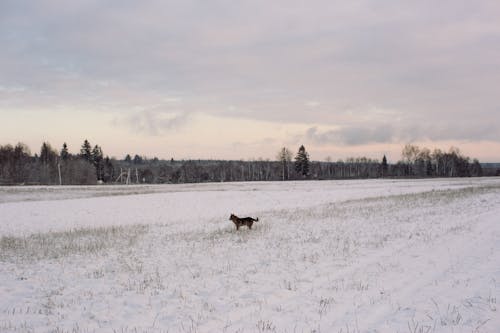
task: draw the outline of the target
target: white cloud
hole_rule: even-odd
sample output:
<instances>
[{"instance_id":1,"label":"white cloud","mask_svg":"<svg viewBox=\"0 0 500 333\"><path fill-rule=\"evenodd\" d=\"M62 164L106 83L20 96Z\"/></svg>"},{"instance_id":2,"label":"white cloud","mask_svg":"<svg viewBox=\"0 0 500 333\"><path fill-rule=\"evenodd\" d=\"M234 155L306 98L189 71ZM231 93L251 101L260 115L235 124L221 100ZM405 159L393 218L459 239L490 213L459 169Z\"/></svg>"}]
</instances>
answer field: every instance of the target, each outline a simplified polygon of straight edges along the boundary
<instances>
[{"instance_id":1,"label":"white cloud","mask_svg":"<svg viewBox=\"0 0 500 333\"><path fill-rule=\"evenodd\" d=\"M320 106L321 104L321 103L317 101L311 100L312 101L308 101L305 103L305 107L306 106L310 108L315 108Z\"/></svg>"},{"instance_id":2,"label":"white cloud","mask_svg":"<svg viewBox=\"0 0 500 333\"><path fill-rule=\"evenodd\" d=\"M181 111L168 111L166 112L153 109L148 109L144 110L139 110L128 114L116 116L112 121L112 124L116 126L125 126L131 129L134 133L143 135L156 136L165 134L170 132L175 131L187 126L191 115L189 112Z\"/></svg>"}]
</instances>

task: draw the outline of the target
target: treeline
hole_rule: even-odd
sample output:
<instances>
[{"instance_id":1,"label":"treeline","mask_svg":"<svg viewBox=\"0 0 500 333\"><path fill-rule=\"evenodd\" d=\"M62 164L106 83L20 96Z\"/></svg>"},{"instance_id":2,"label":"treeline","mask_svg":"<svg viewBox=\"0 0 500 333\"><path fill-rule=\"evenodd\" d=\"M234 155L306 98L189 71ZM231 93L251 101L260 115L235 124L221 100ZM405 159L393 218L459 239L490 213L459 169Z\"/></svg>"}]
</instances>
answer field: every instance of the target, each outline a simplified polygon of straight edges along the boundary
<instances>
[{"instance_id":1,"label":"treeline","mask_svg":"<svg viewBox=\"0 0 500 333\"><path fill-rule=\"evenodd\" d=\"M39 154L32 155L29 147L22 143L18 143L16 146L8 145L0 146L0 184L6 185L17 184L46 184L51 185L55 184L74 185L96 184L98 181L103 182L112 182L111 176L114 171L113 163L109 157L103 158L102 149L97 145L92 148L89 142L85 140L81 149L80 154L71 154L65 142L59 152L48 143L44 142L41 147Z\"/></svg>"},{"instance_id":2,"label":"treeline","mask_svg":"<svg viewBox=\"0 0 500 333\"><path fill-rule=\"evenodd\" d=\"M458 148L452 146L448 152L444 152L439 149L435 149L431 152L428 148L421 148L417 146L408 144L403 149L402 154L403 160L392 166L390 176L405 177L409 176L414 177L473 177L483 176L482 166L477 159L471 161L469 157L463 156Z\"/></svg>"},{"instance_id":3,"label":"treeline","mask_svg":"<svg viewBox=\"0 0 500 333\"><path fill-rule=\"evenodd\" d=\"M279 151L275 160L232 161L222 160L161 160L157 158L150 159L137 155L132 156L128 154L121 160L104 156L102 148L98 145L93 146L85 139L78 154L70 153L66 142L58 151L45 141L38 152L32 155L28 147L20 142L17 146L8 145L0 146L0 184L6 185L15 184L57 184L68 185L105 183L109 184L120 183L126 184L141 183L159 184L166 183L222 182L239 181L268 181L314 179L339 179L393 177L459 177L482 176L483 170L479 161L463 156L457 148L451 148L447 153L437 149L432 150L407 144L402 151L402 160L390 165L384 155L380 161L363 157L349 158L344 161L310 161L309 156L304 146L300 147L295 155L285 147Z\"/></svg>"}]
</instances>

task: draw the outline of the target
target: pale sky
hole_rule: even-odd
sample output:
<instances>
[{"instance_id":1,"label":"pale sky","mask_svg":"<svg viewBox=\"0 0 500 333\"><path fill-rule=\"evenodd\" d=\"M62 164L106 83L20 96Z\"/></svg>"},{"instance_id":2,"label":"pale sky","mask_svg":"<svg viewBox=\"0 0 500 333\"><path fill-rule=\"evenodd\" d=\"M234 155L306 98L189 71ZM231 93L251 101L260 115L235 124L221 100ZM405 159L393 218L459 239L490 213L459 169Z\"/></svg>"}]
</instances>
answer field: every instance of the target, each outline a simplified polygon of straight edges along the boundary
<instances>
[{"instance_id":1,"label":"pale sky","mask_svg":"<svg viewBox=\"0 0 500 333\"><path fill-rule=\"evenodd\" d=\"M121 158L127 153L170 158L273 159L284 145L294 152L304 143L313 160L323 160L328 156L335 160L353 156L380 158L384 153L394 163L406 143L447 150L451 145L459 147L464 154L485 162L500 161L500 1L475 1L445 0L436 1L374 0L343 1L243 0L235 1L187 0L177 1L27 0L0 0L0 144L24 142L36 153L44 140L59 148L66 141L71 152L77 152L84 139L102 146L105 154Z\"/></svg>"}]
</instances>

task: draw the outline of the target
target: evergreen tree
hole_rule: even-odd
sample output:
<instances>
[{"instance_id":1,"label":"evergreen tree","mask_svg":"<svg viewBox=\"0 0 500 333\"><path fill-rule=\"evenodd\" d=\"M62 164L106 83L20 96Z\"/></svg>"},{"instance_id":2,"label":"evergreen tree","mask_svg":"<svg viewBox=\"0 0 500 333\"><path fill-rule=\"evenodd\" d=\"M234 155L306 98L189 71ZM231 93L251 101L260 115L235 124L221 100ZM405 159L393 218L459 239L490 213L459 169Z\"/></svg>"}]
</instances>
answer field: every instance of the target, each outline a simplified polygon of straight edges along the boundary
<instances>
[{"instance_id":1,"label":"evergreen tree","mask_svg":"<svg viewBox=\"0 0 500 333\"><path fill-rule=\"evenodd\" d=\"M130 155L131 154L127 154L125 158L124 157L124 161L127 163L130 163L132 159Z\"/></svg>"},{"instance_id":2,"label":"evergreen tree","mask_svg":"<svg viewBox=\"0 0 500 333\"><path fill-rule=\"evenodd\" d=\"M92 162L92 149L90 144L88 140L86 139L85 139L80 151L80 157L89 162Z\"/></svg>"},{"instance_id":3,"label":"evergreen tree","mask_svg":"<svg viewBox=\"0 0 500 333\"><path fill-rule=\"evenodd\" d=\"M430 177L431 176L434 174L434 168L430 159L426 161L426 176Z\"/></svg>"},{"instance_id":4,"label":"evergreen tree","mask_svg":"<svg viewBox=\"0 0 500 333\"><path fill-rule=\"evenodd\" d=\"M103 154L101 146L95 145L93 149L91 154L94 165L100 163L103 159Z\"/></svg>"},{"instance_id":5,"label":"evergreen tree","mask_svg":"<svg viewBox=\"0 0 500 333\"><path fill-rule=\"evenodd\" d=\"M43 142L40 152L40 160L42 163L46 165L55 162L57 155L56 151L52 148L50 144L46 142Z\"/></svg>"},{"instance_id":6,"label":"evergreen tree","mask_svg":"<svg viewBox=\"0 0 500 333\"><path fill-rule=\"evenodd\" d=\"M140 156L136 154L133 159L133 163L136 164L142 164L143 160L141 156L140 158Z\"/></svg>"},{"instance_id":7,"label":"evergreen tree","mask_svg":"<svg viewBox=\"0 0 500 333\"><path fill-rule=\"evenodd\" d=\"M102 181L104 172L103 157L103 153L101 148L97 145L95 145L93 149L91 154L92 162L96 170L97 179Z\"/></svg>"},{"instance_id":8,"label":"evergreen tree","mask_svg":"<svg viewBox=\"0 0 500 333\"><path fill-rule=\"evenodd\" d=\"M56 163L57 155L58 157L57 151L54 150L49 143L43 141L40 151L40 157L39 159L41 163L39 170L39 182L43 184L52 184L56 183L56 169L57 171Z\"/></svg>"},{"instance_id":9,"label":"evergreen tree","mask_svg":"<svg viewBox=\"0 0 500 333\"><path fill-rule=\"evenodd\" d=\"M60 155L61 160L65 161L66 160L69 158L69 154L67 144L65 143L64 142L61 150Z\"/></svg>"},{"instance_id":10,"label":"evergreen tree","mask_svg":"<svg viewBox=\"0 0 500 333\"><path fill-rule=\"evenodd\" d=\"M114 173L114 168L112 160L107 156L106 157L103 162L104 170L103 179L101 179L105 182L113 181L114 179L115 174Z\"/></svg>"},{"instance_id":11,"label":"evergreen tree","mask_svg":"<svg viewBox=\"0 0 500 333\"><path fill-rule=\"evenodd\" d=\"M387 175L388 171L388 165L386 156L384 155L381 163L382 175L382 177L385 177Z\"/></svg>"},{"instance_id":12,"label":"evergreen tree","mask_svg":"<svg viewBox=\"0 0 500 333\"><path fill-rule=\"evenodd\" d=\"M310 165L309 156L305 149L306 148L302 145L301 145L295 158L295 170L299 175L306 176L309 174L309 167Z\"/></svg>"}]
</instances>

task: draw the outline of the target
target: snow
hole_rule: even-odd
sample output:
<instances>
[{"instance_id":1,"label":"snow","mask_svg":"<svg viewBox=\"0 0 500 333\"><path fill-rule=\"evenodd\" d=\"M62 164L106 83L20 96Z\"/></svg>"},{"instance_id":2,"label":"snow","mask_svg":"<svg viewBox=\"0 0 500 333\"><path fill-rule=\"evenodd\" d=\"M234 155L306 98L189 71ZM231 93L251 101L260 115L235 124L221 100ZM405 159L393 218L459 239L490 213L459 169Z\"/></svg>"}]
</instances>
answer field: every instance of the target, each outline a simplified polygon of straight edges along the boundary
<instances>
[{"instance_id":1,"label":"snow","mask_svg":"<svg viewBox=\"0 0 500 333\"><path fill-rule=\"evenodd\" d=\"M498 332L500 324L497 301L500 295L500 178L468 178L460 179L324 181L200 184L144 186L0 187L0 332L481 332ZM237 232L228 215L232 214L259 217L252 230L243 227Z\"/></svg>"}]
</instances>

